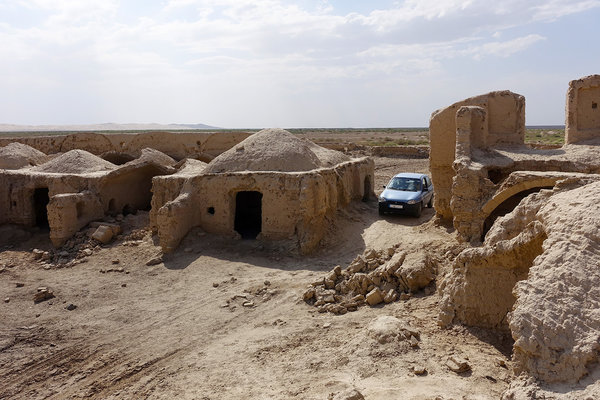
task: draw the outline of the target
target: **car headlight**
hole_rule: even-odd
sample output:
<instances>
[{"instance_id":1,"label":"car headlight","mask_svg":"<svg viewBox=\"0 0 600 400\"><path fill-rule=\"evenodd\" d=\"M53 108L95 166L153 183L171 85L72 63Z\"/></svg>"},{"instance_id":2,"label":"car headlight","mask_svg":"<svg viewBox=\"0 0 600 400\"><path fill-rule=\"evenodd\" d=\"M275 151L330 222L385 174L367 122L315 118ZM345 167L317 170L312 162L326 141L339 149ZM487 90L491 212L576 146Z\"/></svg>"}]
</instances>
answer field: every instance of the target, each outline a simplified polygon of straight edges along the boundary
<instances>
[{"instance_id":1,"label":"car headlight","mask_svg":"<svg viewBox=\"0 0 600 400\"><path fill-rule=\"evenodd\" d=\"M415 200L409 200L408 199L407 204L413 205L411 204L415 204L419 201Z\"/></svg>"},{"instance_id":2,"label":"car headlight","mask_svg":"<svg viewBox=\"0 0 600 400\"><path fill-rule=\"evenodd\" d=\"M388 201L382 196L381 195L378 199L379 202L383 202Z\"/></svg>"}]
</instances>

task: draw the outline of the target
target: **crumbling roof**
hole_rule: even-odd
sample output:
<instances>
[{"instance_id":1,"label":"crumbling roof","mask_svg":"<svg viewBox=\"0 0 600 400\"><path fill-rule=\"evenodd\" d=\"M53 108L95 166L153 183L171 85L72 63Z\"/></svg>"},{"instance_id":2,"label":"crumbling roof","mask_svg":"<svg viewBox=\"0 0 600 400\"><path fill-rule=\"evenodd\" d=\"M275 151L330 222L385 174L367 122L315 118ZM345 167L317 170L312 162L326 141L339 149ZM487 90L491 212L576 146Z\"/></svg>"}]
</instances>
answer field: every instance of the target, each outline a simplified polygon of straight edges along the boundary
<instances>
[{"instance_id":1,"label":"crumbling roof","mask_svg":"<svg viewBox=\"0 0 600 400\"><path fill-rule=\"evenodd\" d=\"M141 150L141 155L137 159L132 161L132 163L147 162L166 167L173 167L177 162L173 158L162 152L158 150L151 148L145 148Z\"/></svg>"},{"instance_id":2,"label":"crumbling roof","mask_svg":"<svg viewBox=\"0 0 600 400\"><path fill-rule=\"evenodd\" d=\"M177 173L173 174L175 176L193 176L201 174L206 169L207 163L194 159L184 159L176 165L179 166Z\"/></svg>"},{"instance_id":3,"label":"crumbling roof","mask_svg":"<svg viewBox=\"0 0 600 400\"><path fill-rule=\"evenodd\" d=\"M46 161L47 157L44 153L28 145L16 142L13 142L4 147L0 147L0 169L18 169L38 165Z\"/></svg>"},{"instance_id":4,"label":"crumbling roof","mask_svg":"<svg viewBox=\"0 0 600 400\"><path fill-rule=\"evenodd\" d=\"M300 138L282 129L266 129L256 133L217 157L208 164L205 173L215 173L245 171L268 171L289 172L306 171L326 167L332 167L342 162L349 161L349 157L340 152L323 148L308 140Z\"/></svg>"},{"instance_id":5,"label":"crumbling roof","mask_svg":"<svg viewBox=\"0 0 600 400\"><path fill-rule=\"evenodd\" d=\"M117 168L117 166L107 161L84 150L71 150L39 166L33 168L30 170L37 172L73 174L81 174L113 170Z\"/></svg>"}]
</instances>

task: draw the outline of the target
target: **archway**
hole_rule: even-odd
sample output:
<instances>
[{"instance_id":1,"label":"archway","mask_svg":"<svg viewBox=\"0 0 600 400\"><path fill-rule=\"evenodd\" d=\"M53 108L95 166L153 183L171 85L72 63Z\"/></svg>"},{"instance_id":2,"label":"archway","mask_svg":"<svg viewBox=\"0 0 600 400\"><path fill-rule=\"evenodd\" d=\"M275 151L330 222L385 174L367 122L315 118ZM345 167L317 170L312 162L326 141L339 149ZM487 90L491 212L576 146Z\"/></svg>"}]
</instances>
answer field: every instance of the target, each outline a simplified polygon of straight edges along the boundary
<instances>
[{"instance_id":1,"label":"archway","mask_svg":"<svg viewBox=\"0 0 600 400\"><path fill-rule=\"evenodd\" d=\"M543 189L552 189L552 186L543 186L541 187L535 187L515 193L501 202L492 210L484 221L481 241L483 242L487 233L491 228L497 218L505 215L513 211L524 198Z\"/></svg>"},{"instance_id":2,"label":"archway","mask_svg":"<svg viewBox=\"0 0 600 400\"><path fill-rule=\"evenodd\" d=\"M236 194L236 209L235 214L234 229L241 235L243 239L255 239L262 230L262 193L255 191L241 191Z\"/></svg>"}]
</instances>

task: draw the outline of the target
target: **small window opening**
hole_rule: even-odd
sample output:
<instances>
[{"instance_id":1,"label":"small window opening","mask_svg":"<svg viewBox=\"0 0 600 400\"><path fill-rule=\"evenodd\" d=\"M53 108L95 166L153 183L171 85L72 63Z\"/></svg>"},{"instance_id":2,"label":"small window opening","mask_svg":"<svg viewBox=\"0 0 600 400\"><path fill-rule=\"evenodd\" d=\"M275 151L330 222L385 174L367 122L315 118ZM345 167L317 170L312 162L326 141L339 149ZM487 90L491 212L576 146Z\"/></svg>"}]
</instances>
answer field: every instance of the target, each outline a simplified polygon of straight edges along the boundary
<instances>
[{"instance_id":1,"label":"small window opening","mask_svg":"<svg viewBox=\"0 0 600 400\"><path fill-rule=\"evenodd\" d=\"M84 212L84 205L82 202L78 202L76 205L77 219L78 217L78 219L82 217Z\"/></svg>"},{"instance_id":2,"label":"small window opening","mask_svg":"<svg viewBox=\"0 0 600 400\"><path fill-rule=\"evenodd\" d=\"M208 207L207 210L208 214L213 215L215 214L215 210L214 207Z\"/></svg>"},{"instance_id":3,"label":"small window opening","mask_svg":"<svg viewBox=\"0 0 600 400\"><path fill-rule=\"evenodd\" d=\"M597 109L597 103L596 102L592 102L592 109Z\"/></svg>"},{"instance_id":4,"label":"small window opening","mask_svg":"<svg viewBox=\"0 0 600 400\"><path fill-rule=\"evenodd\" d=\"M494 184L498 184L508 176L508 174L504 172L500 169L499 168L496 168L488 170L488 179L494 183Z\"/></svg>"},{"instance_id":5,"label":"small window opening","mask_svg":"<svg viewBox=\"0 0 600 400\"><path fill-rule=\"evenodd\" d=\"M34 192L33 197L35 217L35 225L41 228L45 229L49 228L48 214L47 207L49 203L49 188L37 188Z\"/></svg>"},{"instance_id":6,"label":"small window opening","mask_svg":"<svg viewBox=\"0 0 600 400\"><path fill-rule=\"evenodd\" d=\"M15 207L17 206L17 202L16 201L12 201L12 206Z\"/></svg>"},{"instance_id":7,"label":"small window opening","mask_svg":"<svg viewBox=\"0 0 600 400\"><path fill-rule=\"evenodd\" d=\"M262 193L255 191L243 191L236 194L236 209L235 214L234 229L241 235L243 239L256 239L262 228Z\"/></svg>"}]
</instances>

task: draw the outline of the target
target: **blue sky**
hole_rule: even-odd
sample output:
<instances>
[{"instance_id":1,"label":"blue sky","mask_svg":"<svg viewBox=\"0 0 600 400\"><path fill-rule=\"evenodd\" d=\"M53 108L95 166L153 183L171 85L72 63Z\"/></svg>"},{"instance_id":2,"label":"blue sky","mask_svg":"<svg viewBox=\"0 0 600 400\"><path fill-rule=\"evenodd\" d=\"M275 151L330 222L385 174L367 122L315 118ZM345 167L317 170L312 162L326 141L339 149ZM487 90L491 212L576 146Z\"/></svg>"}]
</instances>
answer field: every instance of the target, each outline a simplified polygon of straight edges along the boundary
<instances>
[{"instance_id":1,"label":"blue sky","mask_svg":"<svg viewBox=\"0 0 600 400\"><path fill-rule=\"evenodd\" d=\"M29 124L77 124L111 122L124 123L200 123L233 128L290 127L404 127L427 126L431 112L459 100L493 90L511 90L526 96L527 125L563 124L565 99L568 81L600 72L600 53L597 41L600 36L600 0L496 0L410 0L400 1L368 0L166 0L160 1L0 0L0 123Z\"/></svg>"}]
</instances>

